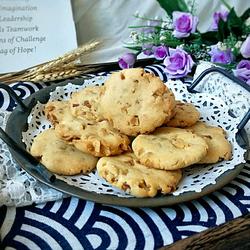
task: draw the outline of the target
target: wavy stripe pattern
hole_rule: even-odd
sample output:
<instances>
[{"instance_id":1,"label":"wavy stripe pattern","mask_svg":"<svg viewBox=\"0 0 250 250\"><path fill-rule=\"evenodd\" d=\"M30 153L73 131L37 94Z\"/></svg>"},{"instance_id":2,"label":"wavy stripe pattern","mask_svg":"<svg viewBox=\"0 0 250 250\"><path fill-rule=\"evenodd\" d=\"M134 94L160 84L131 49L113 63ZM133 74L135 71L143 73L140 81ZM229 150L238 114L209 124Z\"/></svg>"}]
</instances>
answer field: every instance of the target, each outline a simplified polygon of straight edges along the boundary
<instances>
[{"instance_id":1,"label":"wavy stripe pattern","mask_svg":"<svg viewBox=\"0 0 250 250\"><path fill-rule=\"evenodd\" d=\"M156 249L206 229L220 224L247 213L250 211L250 162L248 162L237 178L220 190L197 200L169 207L155 208L130 208L102 205L87 201L80 200L74 197L64 199L64 200L22 208L12 208L0 207L0 226L1 248L18 249L130 249ZM28 83L18 83L11 86L23 99L46 85L40 84L36 85ZM0 91L0 108L8 110L13 109L14 103L5 91ZM160 75L161 79L166 80L166 76L162 74L163 68L161 65L147 67L147 70Z\"/></svg>"},{"instance_id":2,"label":"wavy stripe pattern","mask_svg":"<svg viewBox=\"0 0 250 250\"><path fill-rule=\"evenodd\" d=\"M247 213L250 209L250 177L247 171L250 171L250 164L246 164L244 171L237 177L234 183L230 183L223 189L207 196L196 200L192 202L188 202L167 208L156 208L152 209L146 208L130 208L110 206L106 206L87 201L79 200L74 197L55 202L48 202L44 207L40 205L14 209L12 208L1 208L1 210L5 209L4 217L1 226L1 237L3 246L21 250L25 244L30 247L35 246L42 249L69 249L67 248L79 249L83 248L90 249L155 249L171 243L206 229L220 224ZM244 189L242 189L241 177L244 177L244 183L248 177L248 182L244 184ZM234 194L228 193L228 188L234 190ZM246 194L245 188L249 188Z\"/></svg>"}]
</instances>

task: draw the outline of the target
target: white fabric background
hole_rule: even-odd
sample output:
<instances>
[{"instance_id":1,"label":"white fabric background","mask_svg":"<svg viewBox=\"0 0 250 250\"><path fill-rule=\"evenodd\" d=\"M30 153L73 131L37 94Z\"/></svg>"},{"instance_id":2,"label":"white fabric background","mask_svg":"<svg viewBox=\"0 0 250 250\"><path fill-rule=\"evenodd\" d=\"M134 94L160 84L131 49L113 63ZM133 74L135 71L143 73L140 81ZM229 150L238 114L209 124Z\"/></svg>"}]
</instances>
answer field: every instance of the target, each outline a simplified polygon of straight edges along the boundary
<instances>
[{"instance_id":1,"label":"white fabric background","mask_svg":"<svg viewBox=\"0 0 250 250\"><path fill-rule=\"evenodd\" d=\"M75 20L78 38L78 45L82 44L92 39L103 39L104 41L103 47L96 53L95 53L85 60L86 63L116 61L123 53L129 51L123 46L123 42L127 40L131 31L127 26L139 24L142 22L132 16L138 10L140 14L149 17L154 17L156 16L165 18L166 14L160 7L156 0L72 0L73 11ZM212 20L212 15L215 10L219 10L221 4L220 0L206 0L200 1L196 0L197 4L197 14L200 20L198 27L200 31L206 31ZM245 10L250 7L250 0L226 0L230 5L235 7L237 13L240 14Z\"/></svg>"}]
</instances>

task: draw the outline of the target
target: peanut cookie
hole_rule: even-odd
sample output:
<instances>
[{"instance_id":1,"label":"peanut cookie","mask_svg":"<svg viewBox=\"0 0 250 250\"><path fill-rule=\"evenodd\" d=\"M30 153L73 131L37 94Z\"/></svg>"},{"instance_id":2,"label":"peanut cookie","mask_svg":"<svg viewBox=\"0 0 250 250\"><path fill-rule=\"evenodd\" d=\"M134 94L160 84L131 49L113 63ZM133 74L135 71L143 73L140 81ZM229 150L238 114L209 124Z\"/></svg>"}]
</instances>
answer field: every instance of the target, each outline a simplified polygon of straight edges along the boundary
<instances>
[{"instance_id":1,"label":"peanut cookie","mask_svg":"<svg viewBox=\"0 0 250 250\"><path fill-rule=\"evenodd\" d=\"M185 127L189 127L193 125L198 121L200 117L200 113L199 112L193 104L189 103L185 103L178 101L176 101L175 111L175 115L168 121L163 124L165 124L170 127L181 127L181 128Z\"/></svg>"},{"instance_id":2,"label":"peanut cookie","mask_svg":"<svg viewBox=\"0 0 250 250\"><path fill-rule=\"evenodd\" d=\"M113 126L124 134L134 136L141 133L147 133L162 125L164 121L172 113L172 99L170 96L170 91L159 78L150 73L146 73L142 68L134 68L132 69L126 69L112 74L109 79L105 82L104 87L105 88L104 93L101 97L100 106L100 110L103 116L110 121Z\"/></svg>"},{"instance_id":3,"label":"peanut cookie","mask_svg":"<svg viewBox=\"0 0 250 250\"><path fill-rule=\"evenodd\" d=\"M58 136L66 142L73 145L78 149L82 151L98 157L105 156L120 154L123 152L130 150L129 145L130 142L127 136L120 133L115 129L111 126L109 122L105 120L98 122L94 124L89 124L89 120L78 119L71 114L70 109L69 103L65 101L64 102L54 101L46 104L45 109L45 113L47 117L55 126L55 130Z\"/></svg>"},{"instance_id":4,"label":"peanut cookie","mask_svg":"<svg viewBox=\"0 0 250 250\"><path fill-rule=\"evenodd\" d=\"M225 160L229 160L230 159L232 155L232 151L231 144L227 141L225 132L222 128L218 127L210 126L206 124L203 122L198 122L193 126L189 128L191 131L205 139L208 145L208 152L206 156L202 158L199 162L200 163L215 163L219 161Z\"/></svg>"},{"instance_id":5,"label":"peanut cookie","mask_svg":"<svg viewBox=\"0 0 250 250\"><path fill-rule=\"evenodd\" d=\"M89 123L95 123L98 121L104 120L99 111L99 107L100 97L103 90L103 86L90 86L92 87L87 87L82 90L78 92L74 92L71 96L70 100L69 100L71 112L74 116L80 119L88 120Z\"/></svg>"},{"instance_id":6,"label":"peanut cookie","mask_svg":"<svg viewBox=\"0 0 250 250\"><path fill-rule=\"evenodd\" d=\"M163 124L167 124L167 122L168 122L176 115L176 111L175 106L176 108L176 102L175 97L173 92L169 89L170 93L169 97L170 99L170 106L168 114Z\"/></svg>"},{"instance_id":7,"label":"peanut cookie","mask_svg":"<svg viewBox=\"0 0 250 250\"><path fill-rule=\"evenodd\" d=\"M141 163L149 167L168 170L180 169L196 163L198 162L207 154L208 146L205 140L199 136L191 132L184 129L178 128L163 127L157 129L153 134L149 135L140 135L136 137L132 144L132 148L136 156Z\"/></svg>"},{"instance_id":8,"label":"peanut cookie","mask_svg":"<svg viewBox=\"0 0 250 250\"><path fill-rule=\"evenodd\" d=\"M69 109L68 108L68 101L51 101L47 103L44 108L45 115L46 117L52 124L54 126L57 124L59 124L59 121L63 120L65 116L65 110ZM73 119L72 115L71 116Z\"/></svg>"},{"instance_id":9,"label":"peanut cookie","mask_svg":"<svg viewBox=\"0 0 250 250\"><path fill-rule=\"evenodd\" d=\"M100 176L104 178L108 182L114 186L119 188L137 197L153 197L157 195L157 193L167 194L168 193L173 192L181 179L182 175L181 170L169 171L149 168L139 163L134 154L132 153L127 153L122 155L110 157L104 157L100 158L97 164L97 170Z\"/></svg>"},{"instance_id":10,"label":"peanut cookie","mask_svg":"<svg viewBox=\"0 0 250 250\"><path fill-rule=\"evenodd\" d=\"M87 173L91 171L95 168L97 162L97 158L89 154L84 153L75 148L74 146L66 144L65 142L57 137L54 129L49 129L44 131L35 138L31 148L31 154L35 157L39 158L42 163L52 172L61 175L75 175L81 173Z\"/></svg>"}]
</instances>

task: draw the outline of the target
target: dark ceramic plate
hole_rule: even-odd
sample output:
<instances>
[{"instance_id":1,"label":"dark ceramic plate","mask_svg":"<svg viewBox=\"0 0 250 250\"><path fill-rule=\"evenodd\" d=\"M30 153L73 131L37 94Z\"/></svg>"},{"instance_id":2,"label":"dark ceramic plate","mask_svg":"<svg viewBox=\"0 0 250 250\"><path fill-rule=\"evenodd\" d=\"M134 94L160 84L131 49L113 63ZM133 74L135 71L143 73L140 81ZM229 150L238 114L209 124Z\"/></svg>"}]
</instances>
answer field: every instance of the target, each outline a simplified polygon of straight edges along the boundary
<instances>
[{"instance_id":1,"label":"dark ceramic plate","mask_svg":"<svg viewBox=\"0 0 250 250\"><path fill-rule=\"evenodd\" d=\"M51 187L70 195L100 203L131 207L146 207L167 206L196 199L219 189L228 183L237 176L245 164L239 164L233 169L226 172L217 178L216 183L205 187L201 192L186 192L177 196L170 195L160 196L153 198L123 198L116 196L107 194L98 194L94 192L89 192L74 186L72 186L61 180L53 178L53 174L48 172L47 170L38 172L36 164L31 163L27 163L27 157L25 157L21 150L16 150L16 147L12 145L10 149L12 155L19 165L24 169L32 176L43 183ZM6 133L16 141L17 145L24 149L26 148L22 140L22 133L27 127L27 118L29 115L31 109L36 103L38 101L45 104L49 98L49 93L54 90L58 86L62 86L67 84L70 80L67 80L45 88L33 94L28 98L24 100L24 104L29 108L23 110L19 103L17 107L11 114L8 120L6 128ZM246 140L247 136L243 129L237 136L237 140L240 145L245 148L248 148L248 143ZM82 79L77 79L70 81L74 84L81 84Z\"/></svg>"}]
</instances>

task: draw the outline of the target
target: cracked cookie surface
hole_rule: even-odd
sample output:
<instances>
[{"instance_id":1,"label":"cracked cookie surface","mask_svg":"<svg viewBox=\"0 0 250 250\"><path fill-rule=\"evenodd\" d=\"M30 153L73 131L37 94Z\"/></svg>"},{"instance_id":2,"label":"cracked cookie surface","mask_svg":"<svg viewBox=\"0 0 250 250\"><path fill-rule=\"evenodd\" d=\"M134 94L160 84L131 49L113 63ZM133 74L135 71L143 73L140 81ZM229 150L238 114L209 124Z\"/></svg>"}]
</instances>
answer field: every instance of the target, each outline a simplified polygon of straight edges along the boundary
<instances>
[{"instance_id":1,"label":"cracked cookie surface","mask_svg":"<svg viewBox=\"0 0 250 250\"><path fill-rule=\"evenodd\" d=\"M100 101L101 103L100 108L102 115L112 123L115 128L127 135L134 136L138 134L147 133L151 132L157 127L161 126L167 118L169 116L171 116L173 107L173 99L169 90L159 78L150 73L146 73L142 68L134 68L132 69L128 69L113 73L104 85L105 89Z\"/></svg>"},{"instance_id":2,"label":"cracked cookie surface","mask_svg":"<svg viewBox=\"0 0 250 250\"><path fill-rule=\"evenodd\" d=\"M232 154L232 149L231 145L227 139L226 138L226 133L222 128L208 125L206 123L202 122L198 122L193 126L189 128L187 128L204 139L205 139L208 145L208 151L207 155L204 158L203 157L199 163L215 163L224 160L228 160L231 158Z\"/></svg>"},{"instance_id":3,"label":"cracked cookie surface","mask_svg":"<svg viewBox=\"0 0 250 250\"><path fill-rule=\"evenodd\" d=\"M137 197L154 197L159 193L166 194L174 191L176 187L181 180L182 174L181 170L168 171L150 168L147 167L139 163L137 159L133 153L127 153L122 155L109 157L104 157L100 158L97 164L97 170L99 175L112 185L125 191Z\"/></svg>"},{"instance_id":4,"label":"cracked cookie surface","mask_svg":"<svg viewBox=\"0 0 250 250\"><path fill-rule=\"evenodd\" d=\"M87 120L75 118L71 113L69 103L66 101L55 101L51 102L48 102L45 107L45 115L51 122L55 127L56 134L62 139L66 142L73 145L78 149L82 151L98 157L105 156L120 154L130 149L129 146L130 141L128 137L122 134L117 130L112 127L108 121L104 120L93 124Z\"/></svg>"},{"instance_id":5,"label":"cracked cookie surface","mask_svg":"<svg viewBox=\"0 0 250 250\"><path fill-rule=\"evenodd\" d=\"M141 163L149 167L160 169L171 170L183 168L198 162L206 155L208 150L208 146L205 140L201 137L191 132L180 128L162 127L155 130L153 134L147 135L140 135L136 137L132 143L132 148L136 156Z\"/></svg>"},{"instance_id":6,"label":"cracked cookie surface","mask_svg":"<svg viewBox=\"0 0 250 250\"><path fill-rule=\"evenodd\" d=\"M48 129L39 134L37 137L35 137L30 151L32 155L40 160L43 165L52 172L61 175L75 175L81 173L87 173L93 170L96 166L98 158L86 153L81 152L72 145L67 144L62 140L57 137L54 129Z\"/></svg>"},{"instance_id":7,"label":"cracked cookie surface","mask_svg":"<svg viewBox=\"0 0 250 250\"><path fill-rule=\"evenodd\" d=\"M176 101L176 104L174 109L174 113L171 119L167 121L165 121L166 126L173 127L181 127L179 128L189 127L193 125L198 121L200 117L200 113L196 107L192 104L190 103L186 103L178 101Z\"/></svg>"},{"instance_id":8,"label":"cracked cookie surface","mask_svg":"<svg viewBox=\"0 0 250 250\"><path fill-rule=\"evenodd\" d=\"M103 116L101 115L99 110L100 108L100 98L101 94L105 87L101 86L90 86L80 90L82 91L72 93L69 103L72 115L80 119L86 120L90 123L95 123L99 121L103 120Z\"/></svg>"}]
</instances>

